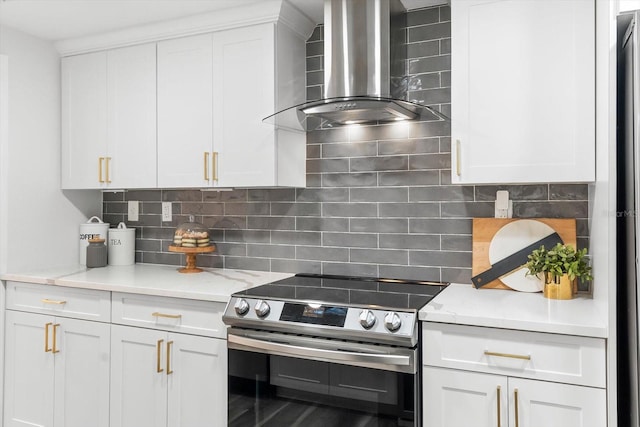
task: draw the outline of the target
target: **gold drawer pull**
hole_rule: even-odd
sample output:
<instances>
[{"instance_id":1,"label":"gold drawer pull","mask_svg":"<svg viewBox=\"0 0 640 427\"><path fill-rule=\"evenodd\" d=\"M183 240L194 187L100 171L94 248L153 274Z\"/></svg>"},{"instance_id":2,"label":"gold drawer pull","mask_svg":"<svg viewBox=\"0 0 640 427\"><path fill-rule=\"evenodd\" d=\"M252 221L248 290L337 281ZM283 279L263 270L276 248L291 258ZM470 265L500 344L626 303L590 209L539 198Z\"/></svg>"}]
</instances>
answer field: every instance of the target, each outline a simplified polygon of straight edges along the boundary
<instances>
[{"instance_id":1,"label":"gold drawer pull","mask_svg":"<svg viewBox=\"0 0 640 427\"><path fill-rule=\"evenodd\" d=\"M166 358L166 374L169 375L173 373L173 370L171 370L171 358L170 360L171 354L171 349L173 342L174 341L168 341L166 351L167 349Z\"/></svg>"},{"instance_id":2,"label":"gold drawer pull","mask_svg":"<svg viewBox=\"0 0 640 427\"><path fill-rule=\"evenodd\" d=\"M519 414L518 395L518 390L516 387L514 390L515 414L515 427L519 427Z\"/></svg>"},{"instance_id":3,"label":"gold drawer pull","mask_svg":"<svg viewBox=\"0 0 640 427\"><path fill-rule=\"evenodd\" d=\"M159 373L163 372L163 368L161 366L161 346L164 340L162 339L161 339L157 341L157 363L156 367L157 373Z\"/></svg>"},{"instance_id":4,"label":"gold drawer pull","mask_svg":"<svg viewBox=\"0 0 640 427\"><path fill-rule=\"evenodd\" d=\"M103 163L104 157L99 157L98 160L98 180L100 183L104 183L105 182L103 178L102 179L103 173Z\"/></svg>"},{"instance_id":5,"label":"gold drawer pull","mask_svg":"<svg viewBox=\"0 0 640 427\"><path fill-rule=\"evenodd\" d=\"M218 180L218 152L214 152L212 153L213 157L213 176L212 180L217 182Z\"/></svg>"},{"instance_id":6,"label":"gold drawer pull","mask_svg":"<svg viewBox=\"0 0 640 427\"><path fill-rule=\"evenodd\" d=\"M63 305L67 303L67 301L61 300L52 300L45 298L40 300L42 301L41 302L45 304L50 304Z\"/></svg>"},{"instance_id":7,"label":"gold drawer pull","mask_svg":"<svg viewBox=\"0 0 640 427\"><path fill-rule=\"evenodd\" d=\"M209 167L208 169L209 161L209 152L204 152L204 179L205 181L209 181Z\"/></svg>"},{"instance_id":8,"label":"gold drawer pull","mask_svg":"<svg viewBox=\"0 0 640 427\"><path fill-rule=\"evenodd\" d=\"M152 312L152 316L157 317L167 318L174 319L179 319L183 316L180 314L167 314L158 312L154 312L153 314Z\"/></svg>"},{"instance_id":9,"label":"gold drawer pull","mask_svg":"<svg viewBox=\"0 0 640 427\"><path fill-rule=\"evenodd\" d=\"M461 176L461 145L460 140L456 140L456 174L457 176Z\"/></svg>"},{"instance_id":10,"label":"gold drawer pull","mask_svg":"<svg viewBox=\"0 0 640 427\"><path fill-rule=\"evenodd\" d=\"M501 388L498 384L496 392L497 392L497 427L501 427L501 404L500 399L501 401Z\"/></svg>"},{"instance_id":11,"label":"gold drawer pull","mask_svg":"<svg viewBox=\"0 0 640 427\"><path fill-rule=\"evenodd\" d=\"M110 167L109 162L110 164L111 157L107 157L105 158L106 168L106 178L105 182L107 183L111 183L112 182L110 179Z\"/></svg>"},{"instance_id":12,"label":"gold drawer pull","mask_svg":"<svg viewBox=\"0 0 640 427\"><path fill-rule=\"evenodd\" d=\"M59 324L53 324L53 338L52 353L58 353L59 351L59 349L57 349L56 340L57 342L57 328L61 325Z\"/></svg>"},{"instance_id":13,"label":"gold drawer pull","mask_svg":"<svg viewBox=\"0 0 640 427\"><path fill-rule=\"evenodd\" d=\"M51 322L45 324L45 352L49 352L53 350L52 349L48 347L49 337L49 326L53 325L53 323Z\"/></svg>"},{"instance_id":14,"label":"gold drawer pull","mask_svg":"<svg viewBox=\"0 0 640 427\"><path fill-rule=\"evenodd\" d=\"M504 353L496 352L492 352L485 350L483 355L490 356L494 356L501 357L518 359L525 360L531 360L531 356L529 355L523 355Z\"/></svg>"}]
</instances>

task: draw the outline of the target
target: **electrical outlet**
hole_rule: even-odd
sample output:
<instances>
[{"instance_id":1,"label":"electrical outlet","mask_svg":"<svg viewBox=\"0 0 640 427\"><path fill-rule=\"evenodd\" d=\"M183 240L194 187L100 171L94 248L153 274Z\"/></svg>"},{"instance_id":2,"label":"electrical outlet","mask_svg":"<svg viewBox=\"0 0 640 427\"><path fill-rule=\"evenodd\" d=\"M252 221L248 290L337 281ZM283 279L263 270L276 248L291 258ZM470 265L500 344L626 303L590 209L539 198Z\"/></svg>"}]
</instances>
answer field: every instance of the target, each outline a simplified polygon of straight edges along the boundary
<instances>
[{"instance_id":1,"label":"electrical outlet","mask_svg":"<svg viewBox=\"0 0 640 427\"><path fill-rule=\"evenodd\" d=\"M172 219L172 203L170 202L162 202L162 221L165 222L170 222Z\"/></svg>"},{"instance_id":2,"label":"electrical outlet","mask_svg":"<svg viewBox=\"0 0 640 427\"><path fill-rule=\"evenodd\" d=\"M139 219L139 202L137 201L129 201L128 204L128 221L138 221Z\"/></svg>"}]
</instances>

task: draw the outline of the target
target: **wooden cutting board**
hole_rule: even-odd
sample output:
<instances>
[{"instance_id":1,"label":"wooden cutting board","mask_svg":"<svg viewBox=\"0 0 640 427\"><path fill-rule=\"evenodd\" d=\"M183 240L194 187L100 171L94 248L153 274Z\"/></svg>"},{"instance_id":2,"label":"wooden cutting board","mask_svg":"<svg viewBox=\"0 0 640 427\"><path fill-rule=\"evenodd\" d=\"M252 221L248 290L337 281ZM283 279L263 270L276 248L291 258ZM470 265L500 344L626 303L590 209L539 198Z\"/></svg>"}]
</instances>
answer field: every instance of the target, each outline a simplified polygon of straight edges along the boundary
<instances>
[{"instance_id":1,"label":"wooden cutting board","mask_svg":"<svg viewBox=\"0 0 640 427\"><path fill-rule=\"evenodd\" d=\"M546 229L544 225L558 233L564 244L569 244L576 248L576 219L539 218L474 218L472 233L472 277L490 268L492 264L501 259L490 259L490 250L492 242L496 239L492 251L493 257L506 255L510 253L501 253L502 248L500 241L505 242L505 248L510 244L518 245L517 242L531 240L532 236L524 234L529 233L532 228L530 223L512 224L517 221L535 221L545 224L540 227L532 227ZM500 279L496 279L480 288L512 289ZM513 275L524 275L526 270L523 270ZM519 250L518 248L508 248L507 252ZM520 250L528 245L523 243ZM500 232L507 224L511 225ZM511 278L512 283L518 283L518 281L513 282L513 278ZM540 238L545 237L543 234Z\"/></svg>"}]
</instances>

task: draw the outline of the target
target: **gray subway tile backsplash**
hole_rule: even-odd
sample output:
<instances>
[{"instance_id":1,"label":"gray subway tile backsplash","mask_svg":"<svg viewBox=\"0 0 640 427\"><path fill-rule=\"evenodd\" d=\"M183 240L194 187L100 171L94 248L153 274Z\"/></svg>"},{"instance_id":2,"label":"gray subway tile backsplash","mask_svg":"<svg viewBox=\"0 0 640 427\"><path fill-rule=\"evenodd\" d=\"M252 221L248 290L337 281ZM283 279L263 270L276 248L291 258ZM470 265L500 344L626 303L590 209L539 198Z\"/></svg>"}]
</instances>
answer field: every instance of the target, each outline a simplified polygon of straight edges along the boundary
<instances>
[{"instance_id":1,"label":"gray subway tile backsplash","mask_svg":"<svg viewBox=\"0 0 640 427\"><path fill-rule=\"evenodd\" d=\"M411 58L415 58L431 56L438 55L440 52L440 40L433 40L431 41L427 41L412 43L407 44L407 56Z\"/></svg>"},{"instance_id":2,"label":"gray subway tile backsplash","mask_svg":"<svg viewBox=\"0 0 640 427\"><path fill-rule=\"evenodd\" d=\"M441 23L431 23L408 28L408 43L419 41L428 40L434 40L446 38L451 38L451 25L447 22L443 22Z\"/></svg>"},{"instance_id":3,"label":"gray subway tile backsplash","mask_svg":"<svg viewBox=\"0 0 640 427\"><path fill-rule=\"evenodd\" d=\"M588 245L588 188L586 184L486 185L450 185L451 122L426 121L419 122L321 129L307 133L307 188L257 188L226 191L202 191L195 189L136 190L103 193L103 219L113 225L123 221L136 229L136 262L184 266L184 255L168 252L176 226L193 214L210 229L211 237L218 247L215 253L198 255L197 263L202 266L297 273L301 272L471 283L472 217L493 217L496 190L509 190L516 217L577 217L578 246ZM451 109L451 69L450 8L446 5L410 11L407 18L409 97L433 106L449 116ZM309 100L322 98L323 84L323 27L319 25L307 42L307 96ZM140 200L140 222L126 222L128 200ZM164 200L171 202L174 216L171 222L161 222L161 204Z\"/></svg>"},{"instance_id":4,"label":"gray subway tile backsplash","mask_svg":"<svg viewBox=\"0 0 640 427\"><path fill-rule=\"evenodd\" d=\"M431 137L433 138L412 139L381 141L378 144L378 153L381 155L406 154L435 153L440 152L440 137Z\"/></svg>"}]
</instances>

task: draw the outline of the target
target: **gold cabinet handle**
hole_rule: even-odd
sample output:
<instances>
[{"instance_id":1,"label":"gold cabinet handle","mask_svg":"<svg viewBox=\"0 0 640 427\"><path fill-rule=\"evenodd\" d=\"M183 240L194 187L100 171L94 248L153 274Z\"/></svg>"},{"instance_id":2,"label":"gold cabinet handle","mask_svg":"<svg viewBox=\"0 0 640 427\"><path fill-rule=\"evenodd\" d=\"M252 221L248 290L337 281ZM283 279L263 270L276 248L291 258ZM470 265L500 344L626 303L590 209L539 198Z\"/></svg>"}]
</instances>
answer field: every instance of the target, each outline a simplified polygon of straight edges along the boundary
<instances>
[{"instance_id":1,"label":"gold cabinet handle","mask_svg":"<svg viewBox=\"0 0 640 427\"><path fill-rule=\"evenodd\" d=\"M49 348L49 343L48 345L49 339L49 326L53 325L54 324L50 322L45 324L45 352L49 352L53 350Z\"/></svg>"},{"instance_id":2,"label":"gold cabinet handle","mask_svg":"<svg viewBox=\"0 0 640 427\"><path fill-rule=\"evenodd\" d=\"M45 304L52 304L59 305L63 305L67 303L67 301L61 300L52 300L45 298L40 300L42 301L41 302Z\"/></svg>"},{"instance_id":3,"label":"gold cabinet handle","mask_svg":"<svg viewBox=\"0 0 640 427\"><path fill-rule=\"evenodd\" d=\"M211 153L213 154L213 181L218 181L218 152L213 151L215 152Z\"/></svg>"},{"instance_id":4,"label":"gold cabinet handle","mask_svg":"<svg viewBox=\"0 0 640 427\"><path fill-rule=\"evenodd\" d=\"M516 388L514 389L515 417L515 427L519 427L519 417L518 398L518 389Z\"/></svg>"},{"instance_id":5,"label":"gold cabinet handle","mask_svg":"<svg viewBox=\"0 0 640 427\"><path fill-rule=\"evenodd\" d=\"M523 355L504 353L497 352L493 352L485 350L483 355L490 356L494 356L498 357L511 358L525 360L531 360L531 356L529 355Z\"/></svg>"},{"instance_id":6,"label":"gold cabinet handle","mask_svg":"<svg viewBox=\"0 0 640 427\"><path fill-rule=\"evenodd\" d=\"M157 317L168 318L175 319L179 319L183 316L180 314L167 314L158 312L154 312L153 314L152 312L152 316Z\"/></svg>"},{"instance_id":7,"label":"gold cabinet handle","mask_svg":"<svg viewBox=\"0 0 640 427\"><path fill-rule=\"evenodd\" d=\"M164 340L162 339L161 339L157 341L157 363L156 367L157 373L161 373L163 372L163 368L161 366L161 347Z\"/></svg>"},{"instance_id":8,"label":"gold cabinet handle","mask_svg":"<svg viewBox=\"0 0 640 427\"><path fill-rule=\"evenodd\" d=\"M59 349L57 349L56 341L57 339L57 328L61 325L59 324L53 324L53 338L52 353L58 353L59 351Z\"/></svg>"},{"instance_id":9,"label":"gold cabinet handle","mask_svg":"<svg viewBox=\"0 0 640 427\"><path fill-rule=\"evenodd\" d=\"M111 183L110 176L110 163L111 157L107 157L105 158L106 160L106 183Z\"/></svg>"},{"instance_id":10,"label":"gold cabinet handle","mask_svg":"<svg viewBox=\"0 0 640 427\"><path fill-rule=\"evenodd\" d=\"M98 162L98 179L100 183L104 183L105 182L102 177L103 175L103 163L104 157L99 157Z\"/></svg>"},{"instance_id":11,"label":"gold cabinet handle","mask_svg":"<svg viewBox=\"0 0 640 427\"><path fill-rule=\"evenodd\" d=\"M166 374L169 375L173 373L173 370L171 370L171 361L170 357L171 353L171 348L173 344L173 341L168 341L167 343L166 362Z\"/></svg>"},{"instance_id":12,"label":"gold cabinet handle","mask_svg":"<svg viewBox=\"0 0 640 427\"><path fill-rule=\"evenodd\" d=\"M209 181L209 174L208 170L209 160L209 152L204 152L204 169L203 167L204 173L204 179L205 181Z\"/></svg>"},{"instance_id":13,"label":"gold cabinet handle","mask_svg":"<svg viewBox=\"0 0 640 427\"><path fill-rule=\"evenodd\" d=\"M498 384L496 392L497 396L497 427L501 427L501 401L500 403L501 397L501 388Z\"/></svg>"},{"instance_id":14,"label":"gold cabinet handle","mask_svg":"<svg viewBox=\"0 0 640 427\"><path fill-rule=\"evenodd\" d=\"M456 172L457 176L461 176L461 145L460 140L456 140Z\"/></svg>"}]
</instances>

